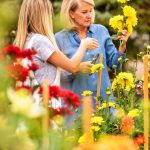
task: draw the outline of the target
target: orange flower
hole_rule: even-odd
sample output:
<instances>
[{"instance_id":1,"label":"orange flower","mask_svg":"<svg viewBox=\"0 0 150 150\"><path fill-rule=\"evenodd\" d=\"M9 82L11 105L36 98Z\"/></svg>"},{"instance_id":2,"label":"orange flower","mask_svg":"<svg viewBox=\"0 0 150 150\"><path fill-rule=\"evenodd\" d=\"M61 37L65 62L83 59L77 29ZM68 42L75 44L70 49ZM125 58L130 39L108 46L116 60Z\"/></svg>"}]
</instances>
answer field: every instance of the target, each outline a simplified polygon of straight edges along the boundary
<instances>
[{"instance_id":1,"label":"orange flower","mask_svg":"<svg viewBox=\"0 0 150 150\"><path fill-rule=\"evenodd\" d=\"M121 130L123 133L129 133L129 135L132 131L134 127L134 121L131 117L127 116L126 116L122 119Z\"/></svg>"}]
</instances>

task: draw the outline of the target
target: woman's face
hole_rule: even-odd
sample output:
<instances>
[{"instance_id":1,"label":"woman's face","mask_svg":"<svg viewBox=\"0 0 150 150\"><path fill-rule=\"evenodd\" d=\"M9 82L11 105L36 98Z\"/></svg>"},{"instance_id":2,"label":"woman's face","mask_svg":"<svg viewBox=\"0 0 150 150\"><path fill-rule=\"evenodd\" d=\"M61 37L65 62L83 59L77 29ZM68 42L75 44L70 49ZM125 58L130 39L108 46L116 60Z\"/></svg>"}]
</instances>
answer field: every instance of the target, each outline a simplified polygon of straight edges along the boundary
<instances>
[{"instance_id":1,"label":"woman's face","mask_svg":"<svg viewBox=\"0 0 150 150\"><path fill-rule=\"evenodd\" d=\"M74 21L77 26L80 27L85 27L85 28L89 27L92 22L93 14L93 12L94 6L91 5L85 2L80 2L79 7L75 10L74 11L70 11L70 15Z\"/></svg>"}]
</instances>

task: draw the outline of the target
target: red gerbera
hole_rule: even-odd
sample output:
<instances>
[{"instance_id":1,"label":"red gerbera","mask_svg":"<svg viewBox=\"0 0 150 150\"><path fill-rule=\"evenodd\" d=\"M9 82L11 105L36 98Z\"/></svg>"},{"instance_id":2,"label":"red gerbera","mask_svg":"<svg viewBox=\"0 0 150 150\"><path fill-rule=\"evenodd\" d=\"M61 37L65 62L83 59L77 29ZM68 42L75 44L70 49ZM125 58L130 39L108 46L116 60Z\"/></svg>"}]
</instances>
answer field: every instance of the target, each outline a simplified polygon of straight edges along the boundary
<instances>
[{"instance_id":1,"label":"red gerbera","mask_svg":"<svg viewBox=\"0 0 150 150\"><path fill-rule=\"evenodd\" d=\"M25 81L28 75L29 71L28 69L19 64L11 64L9 65L8 66L8 72L10 76L16 80L23 81Z\"/></svg>"},{"instance_id":2,"label":"red gerbera","mask_svg":"<svg viewBox=\"0 0 150 150\"><path fill-rule=\"evenodd\" d=\"M70 105L71 105L75 108L80 106L80 99L78 95L69 90L65 89L63 90L62 91L62 97L65 103L65 104Z\"/></svg>"},{"instance_id":3,"label":"red gerbera","mask_svg":"<svg viewBox=\"0 0 150 150\"><path fill-rule=\"evenodd\" d=\"M10 45L6 47L2 50L3 55L9 55L14 59L22 57L21 50L20 48L12 45Z\"/></svg>"},{"instance_id":4,"label":"red gerbera","mask_svg":"<svg viewBox=\"0 0 150 150\"><path fill-rule=\"evenodd\" d=\"M38 53L34 50L28 49L26 49L22 51L22 57L25 58L27 57L29 60L32 60L32 56Z\"/></svg>"},{"instance_id":5,"label":"red gerbera","mask_svg":"<svg viewBox=\"0 0 150 150\"><path fill-rule=\"evenodd\" d=\"M37 63L32 62L31 66L28 66L29 70L36 71L38 68L39 70L39 65L35 64Z\"/></svg>"},{"instance_id":6,"label":"red gerbera","mask_svg":"<svg viewBox=\"0 0 150 150\"><path fill-rule=\"evenodd\" d=\"M51 99L52 98L56 98L56 99L60 97L61 97L62 93L61 95L61 90L59 86L58 86L52 85L54 86L49 86L49 91L50 93L49 98ZM42 94L43 92L43 87L40 87L39 89L39 93Z\"/></svg>"}]
</instances>

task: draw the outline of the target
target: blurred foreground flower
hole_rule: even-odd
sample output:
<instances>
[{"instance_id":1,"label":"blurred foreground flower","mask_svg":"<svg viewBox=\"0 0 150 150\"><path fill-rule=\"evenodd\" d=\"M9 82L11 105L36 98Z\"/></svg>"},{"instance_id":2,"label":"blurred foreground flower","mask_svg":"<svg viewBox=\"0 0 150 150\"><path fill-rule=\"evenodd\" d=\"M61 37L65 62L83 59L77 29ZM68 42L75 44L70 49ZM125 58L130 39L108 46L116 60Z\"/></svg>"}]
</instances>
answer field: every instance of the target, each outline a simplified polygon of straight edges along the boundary
<instances>
[{"instance_id":1,"label":"blurred foreground flower","mask_svg":"<svg viewBox=\"0 0 150 150\"><path fill-rule=\"evenodd\" d=\"M28 90L22 89L15 91L13 89L9 88L7 92L8 94L8 96L11 102L11 108L14 113L18 113L26 116L32 118L37 118L46 114L46 111L43 106L39 105L35 103L34 104L34 100L31 94Z\"/></svg>"}]
</instances>

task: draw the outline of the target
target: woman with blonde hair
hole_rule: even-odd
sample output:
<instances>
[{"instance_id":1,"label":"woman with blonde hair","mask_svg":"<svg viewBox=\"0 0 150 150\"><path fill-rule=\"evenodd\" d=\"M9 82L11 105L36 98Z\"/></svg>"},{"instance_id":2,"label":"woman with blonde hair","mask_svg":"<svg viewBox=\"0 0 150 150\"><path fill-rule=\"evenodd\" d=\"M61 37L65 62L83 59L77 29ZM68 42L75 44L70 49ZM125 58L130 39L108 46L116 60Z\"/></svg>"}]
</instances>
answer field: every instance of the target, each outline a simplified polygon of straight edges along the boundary
<instances>
[{"instance_id":1,"label":"woman with blonde hair","mask_svg":"<svg viewBox=\"0 0 150 150\"><path fill-rule=\"evenodd\" d=\"M96 49L98 46L97 40L93 38L86 38L82 40L80 45L76 51L76 52L72 58L68 59L58 48L54 38L52 21L52 17L53 11L51 2L48 0L23 0L21 7L19 16L17 33L15 41L15 45L18 46L23 49L30 48L34 48L37 52L37 53L33 58L35 62L39 65L39 69L35 72L35 78L39 84L42 84L43 80L46 79L49 81L49 84L59 85L60 77L60 72L59 67L64 69L72 73L76 73L78 71L78 67L83 57L88 46L92 48L92 49Z\"/></svg>"},{"instance_id":2,"label":"woman with blonde hair","mask_svg":"<svg viewBox=\"0 0 150 150\"><path fill-rule=\"evenodd\" d=\"M118 38L123 41L121 46L120 44L119 50L116 49L113 43L108 31L103 25L99 24L94 24L95 15L94 11L94 7L95 5L93 0L64 0L62 1L61 12L61 20L63 21L64 27L65 29L57 33L56 32L55 38L60 50L70 58L77 51L75 50L79 47L81 40L88 37L91 38L96 38L100 46L94 51L86 51L86 52L83 58L83 61L80 66L80 72L84 72L79 75L75 75L65 72L62 74L62 78L61 82L64 87L68 87L75 92L81 95L81 93L85 90L89 90L93 92L93 96L95 97L96 96L97 84L97 80L98 78L97 73L90 75L88 75L92 72L87 71L84 69L89 67L84 67L87 65L86 61L92 60L95 57L101 54L103 54L103 63L104 67L102 71L102 76L101 89L100 94L105 101L106 97L107 99L106 92L107 87L111 87L111 85L108 73L107 66L108 68L112 69L113 65L116 65L118 69L120 66L120 62L119 64L118 59L120 56L123 60L124 59L126 54L125 52L126 48L126 43L128 39L128 34L126 30L122 30L122 35ZM95 108L95 102L93 98L93 103ZM97 59L96 63L98 63L100 59ZM111 99L113 100L113 95L111 95ZM84 66L83 70L82 66Z\"/></svg>"}]
</instances>

